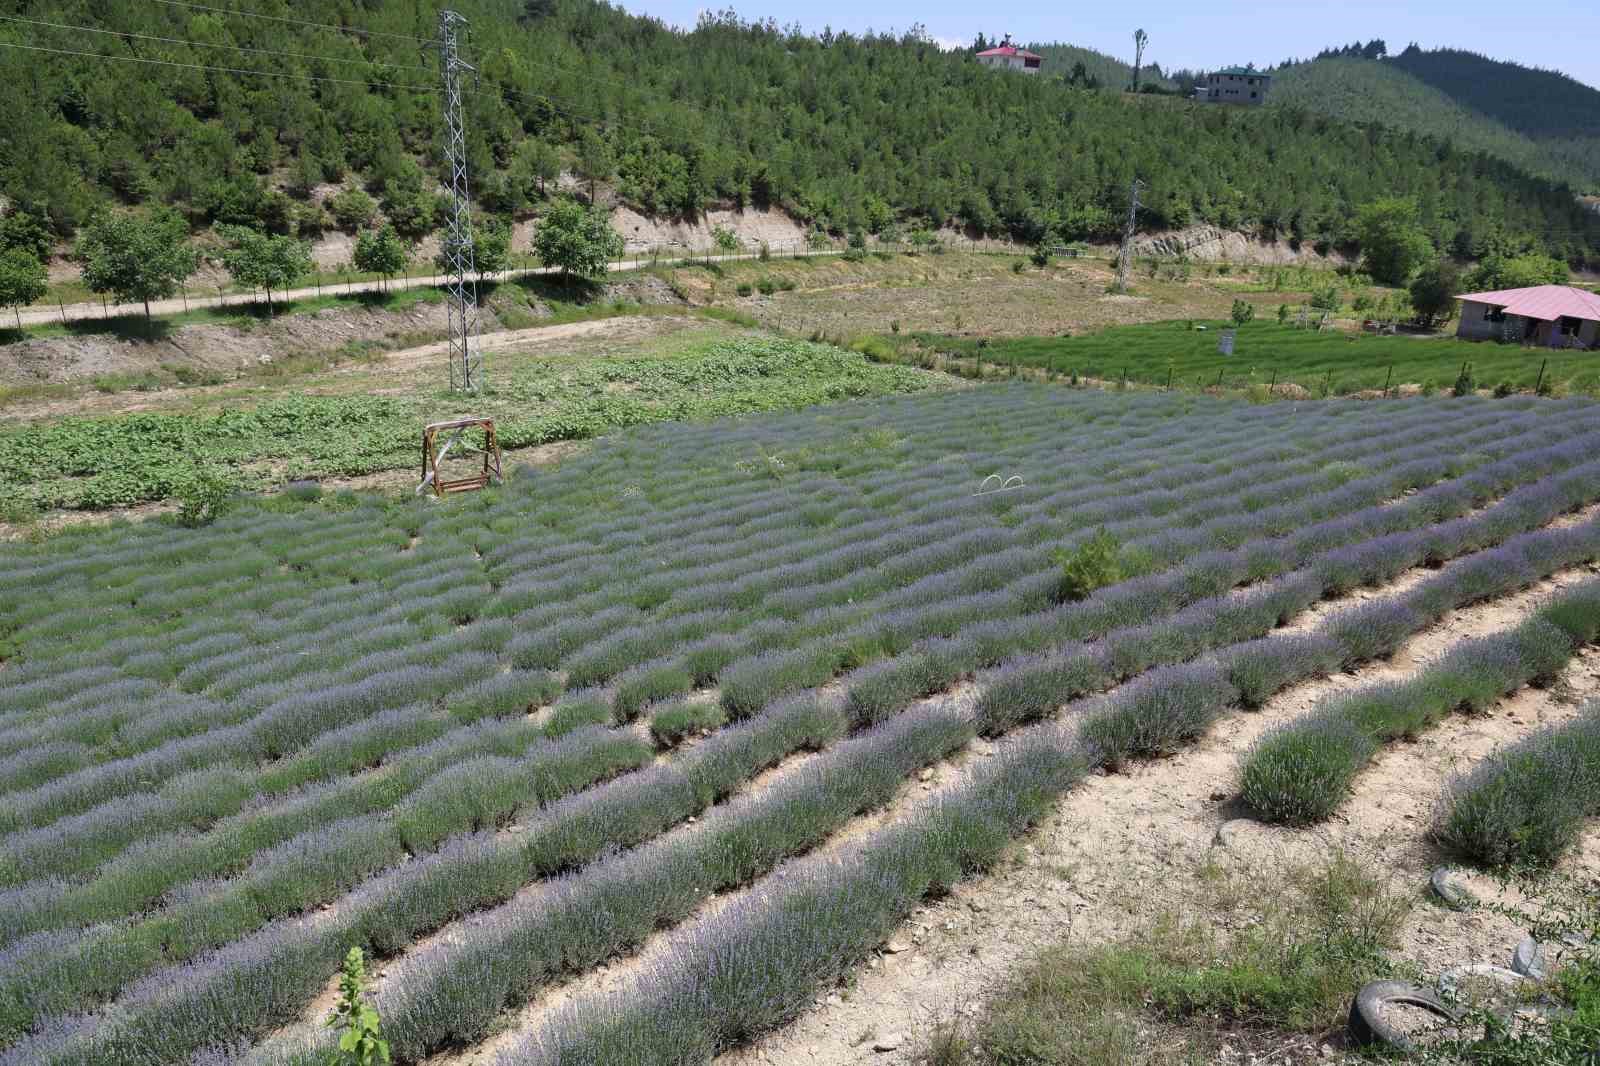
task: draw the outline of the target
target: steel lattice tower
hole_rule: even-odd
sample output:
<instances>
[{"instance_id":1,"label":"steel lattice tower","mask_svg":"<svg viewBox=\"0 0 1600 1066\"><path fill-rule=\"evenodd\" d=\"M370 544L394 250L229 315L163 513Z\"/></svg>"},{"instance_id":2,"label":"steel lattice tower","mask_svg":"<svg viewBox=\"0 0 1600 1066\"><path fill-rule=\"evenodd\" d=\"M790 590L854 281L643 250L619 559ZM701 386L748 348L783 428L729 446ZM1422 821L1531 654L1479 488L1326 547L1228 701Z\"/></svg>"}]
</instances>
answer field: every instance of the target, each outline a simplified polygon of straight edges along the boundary
<instances>
[{"instance_id":1,"label":"steel lattice tower","mask_svg":"<svg viewBox=\"0 0 1600 1066\"><path fill-rule=\"evenodd\" d=\"M442 249L449 272L448 300L451 387L453 391L476 392L482 385L482 356L472 348L477 302L475 258L471 224L461 80L461 73L476 71L460 58L456 31L468 21L456 11L444 10L439 13L439 38L437 43L444 85L445 150L450 176L449 190L452 201Z\"/></svg>"}]
</instances>

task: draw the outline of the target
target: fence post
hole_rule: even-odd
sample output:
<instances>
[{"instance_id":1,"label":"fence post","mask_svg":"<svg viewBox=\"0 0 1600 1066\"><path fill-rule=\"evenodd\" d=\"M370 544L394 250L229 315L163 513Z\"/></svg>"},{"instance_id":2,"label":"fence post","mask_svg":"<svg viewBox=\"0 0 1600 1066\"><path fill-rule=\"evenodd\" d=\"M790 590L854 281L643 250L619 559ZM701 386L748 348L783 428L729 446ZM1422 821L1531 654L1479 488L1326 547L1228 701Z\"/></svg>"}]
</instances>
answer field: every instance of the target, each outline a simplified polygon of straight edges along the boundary
<instances>
[{"instance_id":1,"label":"fence post","mask_svg":"<svg viewBox=\"0 0 1600 1066\"><path fill-rule=\"evenodd\" d=\"M1535 396L1540 395L1542 387L1542 381L1548 362L1548 357L1542 360L1541 365L1536 382L1535 390Z\"/></svg>"},{"instance_id":2,"label":"fence post","mask_svg":"<svg viewBox=\"0 0 1600 1066\"><path fill-rule=\"evenodd\" d=\"M1392 362L1387 372L1384 390L1384 397L1388 398L1390 387L1392 380L1393 365Z\"/></svg>"},{"instance_id":3,"label":"fence post","mask_svg":"<svg viewBox=\"0 0 1600 1066\"><path fill-rule=\"evenodd\" d=\"M1172 382L1173 372L1173 366L1169 363L1169 372L1164 391L1170 391Z\"/></svg>"},{"instance_id":4,"label":"fence post","mask_svg":"<svg viewBox=\"0 0 1600 1066\"><path fill-rule=\"evenodd\" d=\"M1274 365L1268 391L1269 397L1275 393L1275 388L1277 372L1276 368Z\"/></svg>"}]
</instances>

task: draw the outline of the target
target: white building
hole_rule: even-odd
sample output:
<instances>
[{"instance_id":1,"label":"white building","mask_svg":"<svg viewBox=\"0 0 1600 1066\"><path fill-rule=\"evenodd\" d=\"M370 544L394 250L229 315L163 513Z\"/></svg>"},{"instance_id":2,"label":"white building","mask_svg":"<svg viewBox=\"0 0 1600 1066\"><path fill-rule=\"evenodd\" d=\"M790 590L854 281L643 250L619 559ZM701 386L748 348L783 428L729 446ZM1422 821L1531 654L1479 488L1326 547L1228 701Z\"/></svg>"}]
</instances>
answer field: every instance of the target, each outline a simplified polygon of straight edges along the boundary
<instances>
[{"instance_id":1,"label":"white building","mask_svg":"<svg viewBox=\"0 0 1600 1066\"><path fill-rule=\"evenodd\" d=\"M992 68L1015 70L1030 74L1038 74L1042 68L1043 57L1013 45L1009 33L999 46L977 53L976 57L979 63Z\"/></svg>"},{"instance_id":2,"label":"white building","mask_svg":"<svg viewBox=\"0 0 1600 1066\"><path fill-rule=\"evenodd\" d=\"M1234 66L1214 72L1207 77L1204 94L1197 94L1197 98L1213 102L1257 106L1265 102L1271 78L1268 74L1250 68Z\"/></svg>"}]
</instances>

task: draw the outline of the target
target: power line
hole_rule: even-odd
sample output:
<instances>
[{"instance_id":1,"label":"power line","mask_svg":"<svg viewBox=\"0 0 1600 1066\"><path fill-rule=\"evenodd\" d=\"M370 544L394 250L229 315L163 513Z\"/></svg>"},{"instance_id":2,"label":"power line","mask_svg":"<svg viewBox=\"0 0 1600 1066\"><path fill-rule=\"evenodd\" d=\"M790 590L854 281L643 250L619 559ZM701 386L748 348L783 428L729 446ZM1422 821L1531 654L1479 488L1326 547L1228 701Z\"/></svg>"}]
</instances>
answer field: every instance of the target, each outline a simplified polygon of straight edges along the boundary
<instances>
[{"instance_id":1,"label":"power line","mask_svg":"<svg viewBox=\"0 0 1600 1066\"><path fill-rule=\"evenodd\" d=\"M219 8L181 0L152 0L152 2L217 14L254 18L281 23L323 29L369 37L379 37L402 40L423 44L432 44L431 39L381 31L375 31L254 12L248 10Z\"/></svg>"},{"instance_id":2,"label":"power line","mask_svg":"<svg viewBox=\"0 0 1600 1066\"><path fill-rule=\"evenodd\" d=\"M394 66L398 69L411 69L426 70L431 69L423 64L397 65L378 60L328 56L268 49L239 45L196 41L184 38L175 38L96 27L56 23L19 16L0 15L0 20L54 29L99 34L128 39L134 39L199 48L223 49L248 53L336 63Z\"/></svg>"}]
</instances>

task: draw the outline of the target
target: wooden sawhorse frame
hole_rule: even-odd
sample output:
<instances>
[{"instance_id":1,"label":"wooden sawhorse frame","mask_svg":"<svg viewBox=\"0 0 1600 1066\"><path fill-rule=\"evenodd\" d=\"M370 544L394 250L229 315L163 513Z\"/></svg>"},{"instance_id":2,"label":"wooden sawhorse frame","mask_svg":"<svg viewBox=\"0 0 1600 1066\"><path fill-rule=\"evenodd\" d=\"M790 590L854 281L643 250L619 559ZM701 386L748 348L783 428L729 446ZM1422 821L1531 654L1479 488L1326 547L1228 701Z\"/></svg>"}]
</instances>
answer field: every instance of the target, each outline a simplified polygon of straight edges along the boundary
<instances>
[{"instance_id":1,"label":"wooden sawhorse frame","mask_svg":"<svg viewBox=\"0 0 1600 1066\"><path fill-rule=\"evenodd\" d=\"M422 479L415 491L418 495L430 490L439 498L452 493L478 490L502 480L501 455L492 418L465 418L425 425L422 437ZM447 481L442 476L439 466L459 443L464 454L470 454L472 450L462 439L468 430L481 427L484 431L483 466L480 473ZM440 435L448 435L441 448Z\"/></svg>"}]
</instances>

